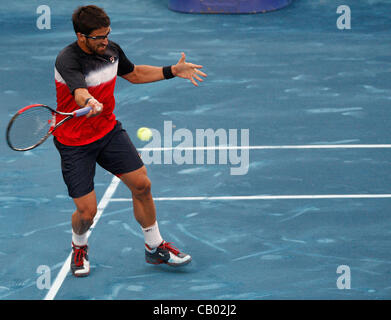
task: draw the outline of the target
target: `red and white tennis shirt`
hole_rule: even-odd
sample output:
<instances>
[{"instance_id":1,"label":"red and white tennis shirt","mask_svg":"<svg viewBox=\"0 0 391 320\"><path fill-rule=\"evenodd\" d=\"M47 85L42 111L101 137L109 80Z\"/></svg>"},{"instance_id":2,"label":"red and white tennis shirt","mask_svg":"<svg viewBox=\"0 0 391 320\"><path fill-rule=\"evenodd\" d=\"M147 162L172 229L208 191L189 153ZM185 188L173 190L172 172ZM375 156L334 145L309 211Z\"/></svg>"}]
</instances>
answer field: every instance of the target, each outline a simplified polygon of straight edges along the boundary
<instances>
[{"instance_id":1,"label":"red and white tennis shirt","mask_svg":"<svg viewBox=\"0 0 391 320\"><path fill-rule=\"evenodd\" d=\"M57 98L57 110L63 112L71 112L79 108L74 99L74 90L78 88L86 88L93 97L103 104L103 111L99 116L88 118L84 117L74 118L66 122L56 130L53 134L61 144L72 146L77 146L89 144L101 138L113 129L116 123L116 118L113 112L115 105L114 91L117 75L121 76L129 73L134 70L134 65L126 56L118 44L110 41L103 55L91 54L86 54L78 45L76 41L63 49L58 55L55 64L55 79ZM56 122L62 121L63 117L57 114Z\"/></svg>"}]
</instances>

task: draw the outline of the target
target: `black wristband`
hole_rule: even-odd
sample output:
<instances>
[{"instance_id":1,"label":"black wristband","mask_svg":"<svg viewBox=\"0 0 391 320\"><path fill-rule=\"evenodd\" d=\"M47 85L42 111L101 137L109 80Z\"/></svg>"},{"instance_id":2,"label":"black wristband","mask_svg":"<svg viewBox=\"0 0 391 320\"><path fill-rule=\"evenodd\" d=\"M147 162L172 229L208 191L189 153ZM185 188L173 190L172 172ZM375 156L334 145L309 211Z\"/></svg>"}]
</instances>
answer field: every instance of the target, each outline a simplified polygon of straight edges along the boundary
<instances>
[{"instance_id":1,"label":"black wristband","mask_svg":"<svg viewBox=\"0 0 391 320\"><path fill-rule=\"evenodd\" d=\"M171 66L164 66L163 69L163 74L165 79L170 79L175 77L172 72Z\"/></svg>"},{"instance_id":2,"label":"black wristband","mask_svg":"<svg viewBox=\"0 0 391 320\"><path fill-rule=\"evenodd\" d=\"M85 106L87 106L88 101L92 98L90 97L91 98L87 98L85 101L84 107Z\"/></svg>"}]
</instances>

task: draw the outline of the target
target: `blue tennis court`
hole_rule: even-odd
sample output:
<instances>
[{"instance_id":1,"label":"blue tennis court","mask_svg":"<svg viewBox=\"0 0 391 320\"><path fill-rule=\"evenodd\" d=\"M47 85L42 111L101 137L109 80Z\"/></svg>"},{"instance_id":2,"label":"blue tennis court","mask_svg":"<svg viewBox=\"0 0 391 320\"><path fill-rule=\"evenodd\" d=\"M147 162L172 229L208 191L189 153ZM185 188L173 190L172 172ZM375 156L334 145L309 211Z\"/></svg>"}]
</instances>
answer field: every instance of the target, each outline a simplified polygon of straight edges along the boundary
<instances>
[{"instance_id":1,"label":"blue tennis court","mask_svg":"<svg viewBox=\"0 0 391 320\"><path fill-rule=\"evenodd\" d=\"M111 2L95 1L111 18L111 40L119 43L132 63L161 66L175 64L183 51L190 62L201 64L208 77L198 88L181 78L141 85L132 85L122 79L116 80L116 114L146 162L162 236L193 256L192 264L181 269L145 264L143 234L133 215L130 191L115 177L98 166L95 179L99 217L89 236L91 275L85 279L74 278L67 270L67 260L71 251L71 218L74 208L61 175L60 158L51 139L33 151L15 152L8 148L4 139L7 123L19 108L36 102L55 107L54 62L59 51L75 39L70 16L80 1L49 0L44 3L51 9L51 29L40 29L36 26L38 1L1 2L0 89L2 93L0 131L3 135L0 146L0 298L4 300L112 300L139 300L212 299L221 300L322 299L391 299L391 186L391 109L390 2L385 0L295 0L283 9L263 14L234 15L218 14L186 14L169 10L167 1L152 0ZM213 148L197 150L196 139L199 131L206 130L222 133ZM149 145L136 138L138 127L149 127L161 134L160 144ZM351 8L351 29L339 30L337 7L343 3ZM187 153L174 153L179 141L174 139L175 134L189 134ZM40 266L50 270L50 288L39 288ZM351 274L336 272L341 265ZM343 275L345 288L339 287Z\"/></svg>"}]
</instances>

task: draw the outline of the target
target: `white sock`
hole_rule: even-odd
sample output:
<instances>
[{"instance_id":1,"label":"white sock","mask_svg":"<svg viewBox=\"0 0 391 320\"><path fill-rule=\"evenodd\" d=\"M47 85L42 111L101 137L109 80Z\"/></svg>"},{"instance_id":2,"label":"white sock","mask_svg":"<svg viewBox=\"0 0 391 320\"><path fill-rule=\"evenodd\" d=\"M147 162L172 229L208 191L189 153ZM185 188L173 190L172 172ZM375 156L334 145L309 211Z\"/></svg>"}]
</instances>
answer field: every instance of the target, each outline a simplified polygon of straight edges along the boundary
<instances>
[{"instance_id":1,"label":"white sock","mask_svg":"<svg viewBox=\"0 0 391 320\"><path fill-rule=\"evenodd\" d=\"M87 232L81 235L76 234L72 229L72 239L73 243L77 246L82 246L87 245L88 240L87 236Z\"/></svg>"},{"instance_id":2,"label":"white sock","mask_svg":"<svg viewBox=\"0 0 391 320\"><path fill-rule=\"evenodd\" d=\"M145 243L152 249L157 248L163 241L163 240L160 234L157 221L155 221L155 223L151 226L146 228L142 228L143 233L144 235Z\"/></svg>"}]
</instances>

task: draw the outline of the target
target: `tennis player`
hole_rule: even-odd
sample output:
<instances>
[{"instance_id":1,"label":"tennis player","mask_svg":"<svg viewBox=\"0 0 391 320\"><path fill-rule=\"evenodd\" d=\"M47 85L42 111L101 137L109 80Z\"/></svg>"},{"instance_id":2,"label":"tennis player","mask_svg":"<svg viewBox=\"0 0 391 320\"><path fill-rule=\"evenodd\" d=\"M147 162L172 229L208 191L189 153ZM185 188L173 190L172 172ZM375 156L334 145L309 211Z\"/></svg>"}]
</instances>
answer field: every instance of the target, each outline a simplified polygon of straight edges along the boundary
<instances>
[{"instance_id":1,"label":"tennis player","mask_svg":"<svg viewBox=\"0 0 391 320\"><path fill-rule=\"evenodd\" d=\"M87 116L73 119L65 123L54 132L54 143L60 154L62 173L70 195L73 199L76 209L72 216L72 255L71 268L73 275L78 277L87 276L90 271L87 232L92 224L97 211L97 201L94 189L94 176L97 163L106 170L119 177L132 193L134 215L141 227L145 240L145 258L147 263L158 264L164 263L173 266L187 265L191 260L191 255L182 252L169 243L163 240L159 230L154 203L151 192L151 183L147 175L147 171L132 142L113 112L115 106L114 91L117 75L134 84L151 82L178 77L188 79L196 86L207 75L200 70L202 66L186 62L184 52L176 65L161 67L142 65L134 65L127 57L119 45L109 40L110 28L110 19L103 9L93 5L77 7L73 14L72 19L77 40L63 49L58 55L55 64L55 79L57 98L57 111L70 112L81 107L89 106L93 108ZM61 121L61 116L57 116L57 121Z\"/></svg>"}]
</instances>

